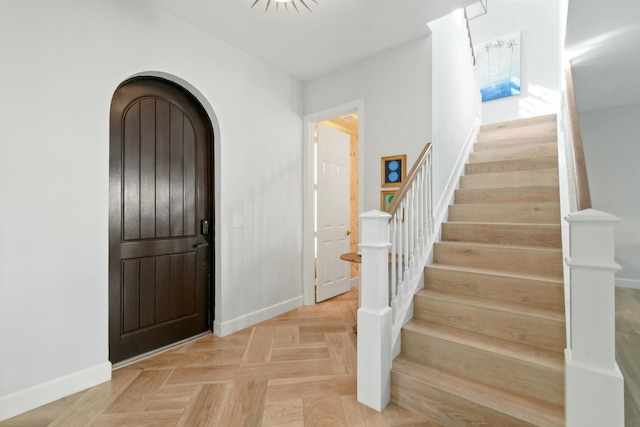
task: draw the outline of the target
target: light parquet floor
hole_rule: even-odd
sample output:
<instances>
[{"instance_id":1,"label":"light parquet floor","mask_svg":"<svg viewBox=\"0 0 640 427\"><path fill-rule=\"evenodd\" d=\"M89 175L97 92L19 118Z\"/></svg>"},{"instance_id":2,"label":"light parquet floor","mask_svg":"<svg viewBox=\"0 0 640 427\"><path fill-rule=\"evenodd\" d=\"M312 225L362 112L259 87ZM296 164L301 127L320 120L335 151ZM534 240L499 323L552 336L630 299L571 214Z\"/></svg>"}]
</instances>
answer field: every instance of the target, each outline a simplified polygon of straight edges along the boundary
<instances>
[{"instance_id":1,"label":"light parquet floor","mask_svg":"<svg viewBox=\"0 0 640 427\"><path fill-rule=\"evenodd\" d=\"M356 402L356 336L354 332L358 295L355 287L348 293L321 304L300 308L255 326L223 338L209 335L176 348L114 371L111 381L54 402L0 423L0 427L89 426L107 427L194 426L411 426L438 427L436 423L391 404L381 414ZM625 378L625 397L626 427L640 426L640 290L616 288L616 351L618 362Z\"/></svg>"},{"instance_id":2,"label":"light parquet floor","mask_svg":"<svg viewBox=\"0 0 640 427\"><path fill-rule=\"evenodd\" d=\"M640 289L616 288L616 359L625 380L625 427L640 427Z\"/></svg>"},{"instance_id":3,"label":"light parquet floor","mask_svg":"<svg viewBox=\"0 0 640 427\"><path fill-rule=\"evenodd\" d=\"M349 292L323 303L297 309L253 327L223 338L209 335L152 357L115 370L111 381L44 406L1 423L1 427L77 426L116 427L178 426L182 427L203 426L310 426L413 426L436 427L440 425L392 404L379 413L356 402L356 336L354 330L359 291L355 288Z\"/></svg>"}]
</instances>

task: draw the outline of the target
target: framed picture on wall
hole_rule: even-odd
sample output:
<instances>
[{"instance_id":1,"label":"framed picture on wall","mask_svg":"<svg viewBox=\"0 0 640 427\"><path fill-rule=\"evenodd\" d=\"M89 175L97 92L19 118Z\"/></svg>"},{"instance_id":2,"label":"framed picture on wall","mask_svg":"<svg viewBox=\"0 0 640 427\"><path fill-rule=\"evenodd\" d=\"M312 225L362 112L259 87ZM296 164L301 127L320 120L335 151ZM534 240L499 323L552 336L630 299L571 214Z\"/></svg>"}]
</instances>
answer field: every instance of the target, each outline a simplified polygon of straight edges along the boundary
<instances>
[{"instance_id":1,"label":"framed picture on wall","mask_svg":"<svg viewBox=\"0 0 640 427\"><path fill-rule=\"evenodd\" d=\"M398 155L394 156L381 157L381 176L382 180L381 183L382 187L397 187L401 186L405 179L406 175L406 155Z\"/></svg>"},{"instance_id":2,"label":"framed picture on wall","mask_svg":"<svg viewBox=\"0 0 640 427\"><path fill-rule=\"evenodd\" d=\"M381 193L380 204L380 208L382 211L386 211L386 210L393 200L397 192L397 190L382 190Z\"/></svg>"},{"instance_id":3,"label":"framed picture on wall","mask_svg":"<svg viewBox=\"0 0 640 427\"><path fill-rule=\"evenodd\" d=\"M478 44L474 46L477 61L478 77L482 99L485 102L501 98L520 95L521 91L521 32L514 32Z\"/></svg>"}]
</instances>

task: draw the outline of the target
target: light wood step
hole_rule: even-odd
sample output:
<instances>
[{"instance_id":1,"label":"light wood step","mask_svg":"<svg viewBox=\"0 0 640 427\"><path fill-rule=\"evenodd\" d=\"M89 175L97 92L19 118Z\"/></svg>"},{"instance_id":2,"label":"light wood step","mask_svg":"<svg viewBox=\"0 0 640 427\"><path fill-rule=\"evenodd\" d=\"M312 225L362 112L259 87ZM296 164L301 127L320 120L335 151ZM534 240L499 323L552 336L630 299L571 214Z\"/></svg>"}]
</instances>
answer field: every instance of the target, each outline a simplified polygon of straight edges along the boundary
<instances>
[{"instance_id":1,"label":"light wood step","mask_svg":"<svg viewBox=\"0 0 640 427\"><path fill-rule=\"evenodd\" d=\"M440 264L480 268L490 270L528 274L544 277L563 278L563 266L562 251L559 249L516 246L496 245L477 243L449 242L439 242L434 244L434 263Z\"/></svg>"},{"instance_id":2,"label":"light wood step","mask_svg":"<svg viewBox=\"0 0 640 427\"><path fill-rule=\"evenodd\" d=\"M560 248L562 243L561 234L561 226L557 224L498 223L478 222L447 222L442 224L441 240L446 241L453 241L527 246L556 248Z\"/></svg>"},{"instance_id":3,"label":"light wood step","mask_svg":"<svg viewBox=\"0 0 640 427\"><path fill-rule=\"evenodd\" d=\"M542 348L563 354L566 344L565 337L566 331L563 313L541 308L525 307L498 301L478 300L471 297L449 294L427 289L423 289L414 295L414 318L431 322L435 324L456 328L510 341Z\"/></svg>"},{"instance_id":4,"label":"light wood step","mask_svg":"<svg viewBox=\"0 0 640 427\"><path fill-rule=\"evenodd\" d=\"M465 175L492 173L544 169L558 169L558 163L557 154L547 156L506 160L491 161L475 163L469 163L465 165Z\"/></svg>"},{"instance_id":5,"label":"light wood step","mask_svg":"<svg viewBox=\"0 0 640 427\"><path fill-rule=\"evenodd\" d=\"M547 115L525 118L502 122L499 122L481 126L480 132L486 132L498 130L510 129L520 127L524 127L538 124L543 123L557 123L557 118L555 113Z\"/></svg>"},{"instance_id":6,"label":"light wood step","mask_svg":"<svg viewBox=\"0 0 640 427\"><path fill-rule=\"evenodd\" d=\"M507 188L471 189L461 189L455 190L455 204L478 203L493 203L497 204L501 203L538 202L555 202L559 203L559 191L558 186L533 186L529 187Z\"/></svg>"},{"instance_id":7,"label":"light wood step","mask_svg":"<svg viewBox=\"0 0 640 427\"><path fill-rule=\"evenodd\" d=\"M511 146L519 146L525 144L537 144L557 141L557 126L556 122L545 122L526 126L522 126L510 128L504 128L493 130L481 130L478 136L476 144L474 146L474 151L490 150L496 148L503 148Z\"/></svg>"},{"instance_id":8,"label":"light wood step","mask_svg":"<svg viewBox=\"0 0 640 427\"><path fill-rule=\"evenodd\" d=\"M540 170L520 171L480 174L476 174L460 177L460 189L497 188L507 188L533 186L559 186L558 169L538 169Z\"/></svg>"},{"instance_id":9,"label":"light wood step","mask_svg":"<svg viewBox=\"0 0 640 427\"><path fill-rule=\"evenodd\" d=\"M438 264L433 264L426 267L424 275L425 289L482 299L507 302L513 304L544 308L557 311L564 312L564 288L562 279L555 279L482 269Z\"/></svg>"},{"instance_id":10,"label":"light wood step","mask_svg":"<svg viewBox=\"0 0 640 427\"><path fill-rule=\"evenodd\" d=\"M413 319L403 327L401 341L402 355L408 358L433 367L449 371L462 373L470 379L517 393L521 393L557 405L564 405L564 358L562 354L454 328L437 325L418 319Z\"/></svg>"},{"instance_id":11,"label":"light wood step","mask_svg":"<svg viewBox=\"0 0 640 427\"><path fill-rule=\"evenodd\" d=\"M479 153L487 151L504 149L509 148L528 147L550 143L557 144L557 136L555 132L551 135L523 135L518 137L514 137L502 139L489 136L482 137L481 133L478 137L478 142L474 143L473 152L475 153Z\"/></svg>"},{"instance_id":12,"label":"light wood step","mask_svg":"<svg viewBox=\"0 0 640 427\"><path fill-rule=\"evenodd\" d=\"M504 426L519 427L523 426L554 427L564 426L564 411L563 407L483 384L464 377L422 365L403 356L399 356L394 360L391 375L391 399L393 403L422 414L444 426L457 427L482 426Z\"/></svg>"},{"instance_id":13,"label":"light wood step","mask_svg":"<svg viewBox=\"0 0 640 427\"><path fill-rule=\"evenodd\" d=\"M463 222L463 221L480 222L532 223L560 224L560 207L558 202L543 202L541 203L502 203L498 204L480 203L473 203L454 205L449 206L448 211L448 217L449 221Z\"/></svg>"},{"instance_id":14,"label":"light wood step","mask_svg":"<svg viewBox=\"0 0 640 427\"><path fill-rule=\"evenodd\" d=\"M541 157L555 155L557 156L557 143L555 142L531 145L526 145L515 147L511 147L500 149L482 151L469 153L469 163L475 163L491 161L520 159L534 157Z\"/></svg>"}]
</instances>

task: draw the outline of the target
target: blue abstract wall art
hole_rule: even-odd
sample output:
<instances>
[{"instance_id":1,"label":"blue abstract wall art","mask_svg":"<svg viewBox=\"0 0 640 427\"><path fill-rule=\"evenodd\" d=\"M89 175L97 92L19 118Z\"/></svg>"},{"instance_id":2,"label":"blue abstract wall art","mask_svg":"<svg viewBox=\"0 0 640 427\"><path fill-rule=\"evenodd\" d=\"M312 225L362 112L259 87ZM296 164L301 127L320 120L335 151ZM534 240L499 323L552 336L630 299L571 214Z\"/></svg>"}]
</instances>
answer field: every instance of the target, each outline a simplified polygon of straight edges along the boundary
<instances>
[{"instance_id":1,"label":"blue abstract wall art","mask_svg":"<svg viewBox=\"0 0 640 427\"><path fill-rule=\"evenodd\" d=\"M382 157L381 168L382 181L381 184L384 187L398 187L402 185L406 176L406 155L399 155L395 156Z\"/></svg>"},{"instance_id":2,"label":"blue abstract wall art","mask_svg":"<svg viewBox=\"0 0 640 427\"><path fill-rule=\"evenodd\" d=\"M474 51L476 56L482 100L484 102L506 97L519 95L521 91L520 69L521 46L521 32L515 32L474 45Z\"/></svg>"}]
</instances>

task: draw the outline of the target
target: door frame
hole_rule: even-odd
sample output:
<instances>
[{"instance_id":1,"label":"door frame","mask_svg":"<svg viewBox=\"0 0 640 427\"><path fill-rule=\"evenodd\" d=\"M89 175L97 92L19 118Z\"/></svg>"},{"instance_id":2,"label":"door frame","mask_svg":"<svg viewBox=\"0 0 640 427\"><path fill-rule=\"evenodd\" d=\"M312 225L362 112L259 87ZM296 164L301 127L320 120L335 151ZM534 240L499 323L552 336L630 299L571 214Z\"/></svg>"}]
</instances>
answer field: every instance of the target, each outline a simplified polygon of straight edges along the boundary
<instances>
[{"instance_id":1,"label":"door frame","mask_svg":"<svg viewBox=\"0 0 640 427\"><path fill-rule=\"evenodd\" d=\"M218 119L212 106L205 95L188 81L169 73L158 71L145 71L130 75L120 80L113 92L127 81L140 77L160 78L179 86L199 102L205 113L211 127L213 141L212 141L210 165L209 177L211 181L210 186L210 194L211 210L213 217L213 231L211 235L212 240L211 245L213 249L213 274L209 283L210 289L209 326L215 335L220 335L219 322L215 316L220 316L222 296L220 283L222 283L221 276L222 272L221 245L222 237L220 220L221 216L221 143L220 128ZM107 323L109 314L107 312Z\"/></svg>"},{"instance_id":2,"label":"door frame","mask_svg":"<svg viewBox=\"0 0 640 427\"><path fill-rule=\"evenodd\" d=\"M363 212L364 200L364 183L362 178L365 174L365 135L364 130L365 126L365 116L364 99L355 101L306 115L303 120L303 221L302 274L303 298L305 305L315 305L315 258L313 229L314 225L314 216L316 208L314 198L314 165L316 160L314 154L314 138L313 127L316 123L352 113L358 112L358 212Z\"/></svg>"}]
</instances>

